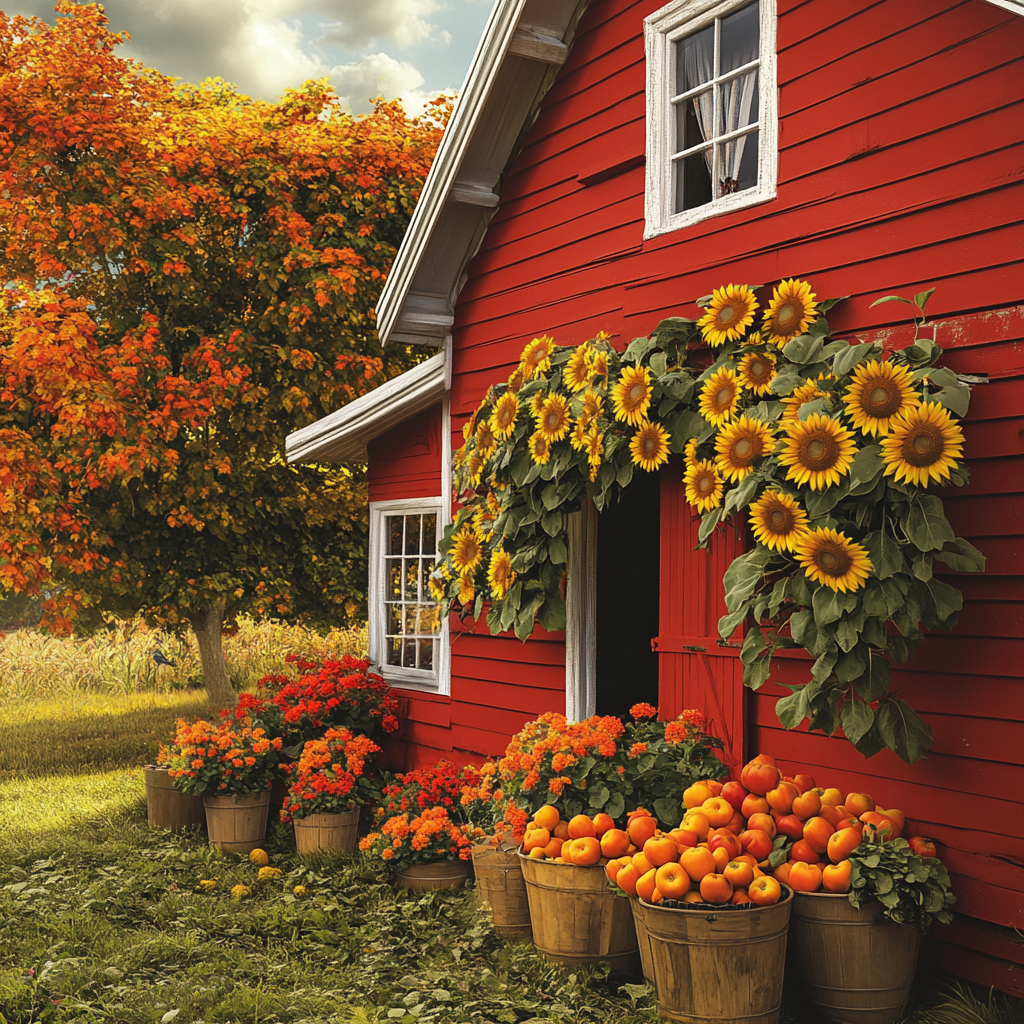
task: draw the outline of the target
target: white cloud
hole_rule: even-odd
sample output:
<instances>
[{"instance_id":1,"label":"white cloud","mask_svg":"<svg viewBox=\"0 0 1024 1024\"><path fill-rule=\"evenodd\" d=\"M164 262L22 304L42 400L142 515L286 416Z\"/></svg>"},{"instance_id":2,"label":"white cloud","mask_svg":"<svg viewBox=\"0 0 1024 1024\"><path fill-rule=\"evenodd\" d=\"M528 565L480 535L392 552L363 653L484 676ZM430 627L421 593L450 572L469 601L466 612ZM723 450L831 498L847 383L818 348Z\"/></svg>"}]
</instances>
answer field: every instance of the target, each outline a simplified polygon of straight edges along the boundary
<instances>
[{"instance_id":1,"label":"white cloud","mask_svg":"<svg viewBox=\"0 0 1024 1024\"><path fill-rule=\"evenodd\" d=\"M364 0L331 0L320 5L332 18L321 26L323 33L318 42L327 45L340 45L350 49L368 44L375 40L384 39L401 49L432 39L443 41L444 33L440 33L437 25L428 18L443 6L436 0L377 0L371 3Z\"/></svg>"},{"instance_id":2,"label":"white cloud","mask_svg":"<svg viewBox=\"0 0 1024 1024\"><path fill-rule=\"evenodd\" d=\"M421 88L424 83L423 75L411 64L397 60L384 53L378 53L367 56L358 62L335 66L331 72L331 82L341 98L342 105L355 112L367 109L369 99L381 95L386 99L400 98L407 113L414 115L421 114L423 105L431 96Z\"/></svg>"}]
</instances>

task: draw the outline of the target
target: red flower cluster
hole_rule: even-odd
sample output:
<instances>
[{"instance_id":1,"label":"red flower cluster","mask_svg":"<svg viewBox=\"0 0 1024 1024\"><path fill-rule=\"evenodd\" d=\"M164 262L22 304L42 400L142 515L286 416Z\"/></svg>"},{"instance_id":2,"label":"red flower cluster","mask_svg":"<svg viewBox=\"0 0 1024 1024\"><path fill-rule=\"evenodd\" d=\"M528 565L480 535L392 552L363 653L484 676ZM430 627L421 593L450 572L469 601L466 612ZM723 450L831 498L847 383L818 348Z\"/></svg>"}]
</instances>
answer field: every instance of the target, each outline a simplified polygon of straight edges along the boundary
<instances>
[{"instance_id":1,"label":"red flower cluster","mask_svg":"<svg viewBox=\"0 0 1024 1024\"><path fill-rule=\"evenodd\" d=\"M380 798L372 783L377 769L373 758L382 749L367 737L354 735L349 729L328 729L322 739L308 741L291 774L292 781L280 815L284 822L314 814L343 812Z\"/></svg>"},{"instance_id":2,"label":"red flower cluster","mask_svg":"<svg viewBox=\"0 0 1024 1024\"><path fill-rule=\"evenodd\" d=\"M377 813L378 819L404 812L419 812L430 808L441 807L451 812L458 819L467 817L463 810L467 805L462 802L463 792L468 788L480 787L482 780L481 771L472 765L467 765L457 769L451 761L442 760L433 766L413 770L396 776L396 783L385 787L381 805Z\"/></svg>"},{"instance_id":3,"label":"red flower cluster","mask_svg":"<svg viewBox=\"0 0 1024 1024\"><path fill-rule=\"evenodd\" d=\"M483 830L470 824L453 822L446 807L427 807L422 813L411 818L407 812L387 818L379 832L372 832L359 842L360 850L379 857L392 868L399 869L417 863L426 863L438 860L471 860L472 845L486 837Z\"/></svg>"}]
</instances>

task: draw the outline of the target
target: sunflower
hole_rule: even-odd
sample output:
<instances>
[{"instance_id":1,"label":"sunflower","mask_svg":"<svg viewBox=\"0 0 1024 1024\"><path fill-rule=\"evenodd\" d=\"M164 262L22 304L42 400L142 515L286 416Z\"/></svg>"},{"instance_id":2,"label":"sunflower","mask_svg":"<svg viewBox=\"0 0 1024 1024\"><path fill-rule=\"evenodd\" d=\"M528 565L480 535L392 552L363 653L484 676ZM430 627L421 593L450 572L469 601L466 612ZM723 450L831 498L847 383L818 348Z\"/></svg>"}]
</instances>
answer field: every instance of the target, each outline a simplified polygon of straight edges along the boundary
<instances>
[{"instance_id":1,"label":"sunflower","mask_svg":"<svg viewBox=\"0 0 1024 1024\"><path fill-rule=\"evenodd\" d=\"M489 421L493 435L500 440L507 440L514 432L519 411L519 401L512 392L506 392L497 401Z\"/></svg>"},{"instance_id":2,"label":"sunflower","mask_svg":"<svg viewBox=\"0 0 1024 1024\"><path fill-rule=\"evenodd\" d=\"M465 468L471 482L474 486L479 484L481 480L482 472L486 464L486 459L482 457L480 453L474 451L468 457L465 463Z\"/></svg>"},{"instance_id":3,"label":"sunflower","mask_svg":"<svg viewBox=\"0 0 1024 1024\"><path fill-rule=\"evenodd\" d=\"M772 379L776 376L776 361L774 356L761 353L750 353L741 360L738 375L743 387L760 396L769 392Z\"/></svg>"},{"instance_id":4,"label":"sunflower","mask_svg":"<svg viewBox=\"0 0 1024 1024\"><path fill-rule=\"evenodd\" d=\"M494 434L493 429L489 420L484 420L478 425L475 436L475 440L477 449L484 458L489 458L495 449L497 444L497 440Z\"/></svg>"},{"instance_id":5,"label":"sunflower","mask_svg":"<svg viewBox=\"0 0 1024 1024\"><path fill-rule=\"evenodd\" d=\"M608 357L606 352L599 352L593 356L590 366L591 379L600 378L603 383L607 384L608 374Z\"/></svg>"},{"instance_id":6,"label":"sunflower","mask_svg":"<svg viewBox=\"0 0 1024 1024\"><path fill-rule=\"evenodd\" d=\"M468 606L473 602L475 595L475 584L471 575L463 575L459 577L459 590L458 601L464 606Z\"/></svg>"},{"instance_id":7,"label":"sunflower","mask_svg":"<svg viewBox=\"0 0 1024 1024\"><path fill-rule=\"evenodd\" d=\"M594 391L589 389L584 392L581 416L585 418L588 422L599 418L603 413L603 399L601 395Z\"/></svg>"},{"instance_id":8,"label":"sunflower","mask_svg":"<svg viewBox=\"0 0 1024 1024\"><path fill-rule=\"evenodd\" d=\"M795 543L807 529L808 516L792 496L768 488L750 507L750 522L756 539L771 550L792 551Z\"/></svg>"},{"instance_id":9,"label":"sunflower","mask_svg":"<svg viewBox=\"0 0 1024 1024\"><path fill-rule=\"evenodd\" d=\"M503 549L497 549L491 557L487 575L488 582L493 596L499 600L504 599L516 577L516 573L512 570L510 557Z\"/></svg>"},{"instance_id":10,"label":"sunflower","mask_svg":"<svg viewBox=\"0 0 1024 1024\"><path fill-rule=\"evenodd\" d=\"M865 548L849 539L846 535L831 528L818 528L804 533L794 542L793 549L808 578L816 581L834 590L846 592L860 589L873 567Z\"/></svg>"},{"instance_id":11,"label":"sunflower","mask_svg":"<svg viewBox=\"0 0 1024 1024\"><path fill-rule=\"evenodd\" d=\"M588 422L585 416L581 415L575 422L570 433L569 438L570 445L574 450L581 451L585 449L586 445L586 437L588 426Z\"/></svg>"},{"instance_id":12,"label":"sunflower","mask_svg":"<svg viewBox=\"0 0 1024 1024\"><path fill-rule=\"evenodd\" d=\"M893 475L896 481L927 487L931 481L938 482L948 477L950 470L963 455L963 432L959 424L952 419L948 411L935 402L925 402L902 413L890 422L890 434L882 440L882 457L886 467L884 472L886 476Z\"/></svg>"},{"instance_id":13,"label":"sunflower","mask_svg":"<svg viewBox=\"0 0 1024 1024\"><path fill-rule=\"evenodd\" d=\"M845 396L844 401L855 426L864 433L874 436L888 434L893 418L920 404L920 400L913 388L909 368L886 361L871 360L857 366Z\"/></svg>"},{"instance_id":14,"label":"sunflower","mask_svg":"<svg viewBox=\"0 0 1024 1024\"><path fill-rule=\"evenodd\" d=\"M772 451L775 444L770 428L763 422L743 414L723 428L716 439L716 469L728 481L737 483L752 472L756 461Z\"/></svg>"},{"instance_id":15,"label":"sunflower","mask_svg":"<svg viewBox=\"0 0 1024 1024\"><path fill-rule=\"evenodd\" d=\"M550 455L550 444L547 438L539 431L532 434L529 441L530 447L530 454L534 463L543 465L549 461Z\"/></svg>"},{"instance_id":16,"label":"sunflower","mask_svg":"<svg viewBox=\"0 0 1024 1024\"><path fill-rule=\"evenodd\" d=\"M467 524L454 534L450 558L453 566L461 574L472 573L481 563L483 559L483 538L479 529L474 525Z\"/></svg>"},{"instance_id":17,"label":"sunflower","mask_svg":"<svg viewBox=\"0 0 1024 1024\"><path fill-rule=\"evenodd\" d=\"M548 442L552 443L561 439L568 433L571 424L566 397L553 392L541 404L536 413L537 431L545 437Z\"/></svg>"},{"instance_id":18,"label":"sunflower","mask_svg":"<svg viewBox=\"0 0 1024 1024\"><path fill-rule=\"evenodd\" d=\"M721 505L723 493L723 483L712 462L702 460L689 467L684 476L686 499L690 505L696 508L698 512L703 513Z\"/></svg>"},{"instance_id":19,"label":"sunflower","mask_svg":"<svg viewBox=\"0 0 1024 1024\"><path fill-rule=\"evenodd\" d=\"M589 343L584 343L576 348L570 357L563 372L563 379L566 388L573 392L583 390L587 385L590 378L590 370L591 348Z\"/></svg>"},{"instance_id":20,"label":"sunflower","mask_svg":"<svg viewBox=\"0 0 1024 1024\"><path fill-rule=\"evenodd\" d=\"M649 370L644 367L627 366L612 389L612 398L616 419L638 427L646 418L652 395Z\"/></svg>"},{"instance_id":21,"label":"sunflower","mask_svg":"<svg viewBox=\"0 0 1024 1024\"><path fill-rule=\"evenodd\" d=\"M430 595L435 601L440 602L445 599L446 593L445 588L441 578L432 574L428 580L428 587Z\"/></svg>"},{"instance_id":22,"label":"sunflower","mask_svg":"<svg viewBox=\"0 0 1024 1024\"><path fill-rule=\"evenodd\" d=\"M788 437L778 457L781 464L790 466L786 477L800 485L807 485L813 490L821 490L839 482L841 477L848 474L856 450L851 432L836 421L821 413L812 413L807 420L793 422L788 428Z\"/></svg>"},{"instance_id":23,"label":"sunflower","mask_svg":"<svg viewBox=\"0 0 1024 1024\"><path fill-rule=\"evenodd\" d=\"M553 339L547 336L532 339L524 349L520 361L520 368L523 373L524 380L528 381L550 369L552 353L555 347Z\"/></svg>"},{"instance_id":24,"label":"sunflower","mask_svg":"<svg viewBox=\"0 0 1024 1024\"><path fill-rule=\"evenodd\" d=\"M753 321L754 314L758 307L753 291L746 285L738 286L731 284L713 291L711 302L705 314L698 322L706 341L714 348L728 341L741 339Z\"/></svg>"},{"instance_id":25,"label":"sunflower","mask_svg":"<svg viewBox=\"0 0 1024 1024\"><path fill-rule=\"evenodd\" d=\"M799 421L799 412L802 405L820 397L824 397L825 393L817 385L815 381L809 381L797 388L788 396L784 397L782 401L784 406L780 422Z\"/></svg>"},{"instance_id":26,"label":"sunflower","mask_svg":"<svg viewBox=\"0 0 1024 1024\"><path fill-rule=\"evenodd\" d=\"M816 316L815 296L806 282L791 279L782 281L774 291L773 296L765 312L763 323L770 340L781 346L792 338L805 332L807 328Z\"/></svg>"},{"instance_id":27,"label":"sunflower","mask_svg":"<svg viewBox=\"0 0 1024 1024\"><path fill-rule=\"evenodd\" d=\"M691 438L686 444L684 451L684 457L687 468L695 465L697 461L697 452L698 442L696 438Z\"/></svg>"},{"instance_id":28,"label":"sunflower","mask_svg":"<svg viewBox=\"0 0 1024 1024\"><path fill-rule=\"evenodd\" d=\"M650 473L668 460L669 452L669 435L660 424L645 421L630 441L630 450L632 457L632 462Z\"/></svg>"},{"instance_id":29,"label":"sunflower","mask_svg":"<svg viewBox=\"0 0 1024 1024\"><path fill-rule=\"evenodd\" d=\"M513 393L517 393L522 387L525 381L525 377L522 368L518 366L508 378L508 388Z\"/></svg>"},{"instance_id":30,"label":"sunflower","mask_svg":"<svg viewBox=\"0 0 1024 1024\"><path fill-rule=\"evenodd\" d=\"M590 480L593 482L601 465L604 448L603 435L595 422L588 430L585 436L587 456L590 467Z\"/></svg>"},{"instance_id":31,"label":"sunflower","mask_svg":"<svg viewBox=\"0 0 1024 1024\"><path fill-rule=\"evenodd\" d=\"M723 368L712 375L703 385L699 403L699 408L703 417L714 425L719 426L732 418L737 409L739 396L742 386L734 372L728 368Z\"/></svg>"}]
</instances>

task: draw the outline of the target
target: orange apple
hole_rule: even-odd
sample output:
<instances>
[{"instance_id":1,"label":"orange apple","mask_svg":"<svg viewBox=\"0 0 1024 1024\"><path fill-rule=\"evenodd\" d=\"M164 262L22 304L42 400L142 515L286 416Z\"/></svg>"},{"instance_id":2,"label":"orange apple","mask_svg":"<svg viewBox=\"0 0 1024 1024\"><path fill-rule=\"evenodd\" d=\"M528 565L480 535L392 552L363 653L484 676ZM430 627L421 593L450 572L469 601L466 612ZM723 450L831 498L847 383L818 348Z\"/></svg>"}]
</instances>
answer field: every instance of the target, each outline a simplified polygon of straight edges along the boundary
<instances>
[{"instance_id":1,"label":"orange apple","mask_svg":"<svg viewBox=\"0 0 1024 1024\"><path fill-rule=\"evenodd\" d=\"M777 879L770 876L766 875L754 880L747 889L750 901L762 906L773 905L779 901L782 895L781 885Z\"/></svg>"},{"instance_id":2,"label":"orange apple","mask_svg":"<svg viewBox=\"0 0 1024 1024\"><path fill-rule=\"evenodd\" d=\"M555 827L552 832L552 836L564 841L570 838L568 831L568 822L560 821Z\"/></svg>"},{"instance_id":3,"label":"orange apple","mask_svg":"<svg viewBox=\"0 0 1024 1024\"><path fill-rule=\"evenodd\" d=\"M652 837L657 830L657 823L655 819L649 816L638 816L633 818L628 822L626 830L632 843L641 848L648 839Z\"/></svg>"},{"instance_id":4,"label":"orange apple","mask_svg":"<svg viewBox=\"0 0 1024 1024\"><path fill-rule=\"evenodd\" d=\"M705 902L717 904L725 904L729 902L733 894L733 887L724 874L716 873L709 873L700 879L700 894Z\"/></svg>"},{"instance_id":5,"label":"orange apple","mask_svg":"<svg viewBox=\"0 0 1024 1024\"><path fill-rule=\"evenodd\" d=\"M631 861L641 875L650 870L653 866L642 851L631 856Z\"/></svg>"},{"instance_id":6,"label":"orange apple","mask_svg":"<svg viewBox=\"0 0 1024 1024\"><path fill-rule=\"evenodd\" d=\"M805 793L815 788L815 782L812 776L805 773L799 773L793 777L792 782L801 793Z\"/></svg>"},{"instance_id":7,"label":"orange apple","mask_svg":"<svg viewBox=\"0 0 1024 1024\"><path fill-rule=\"evenodd\" d=\"M844 802L842 793L839 789L832 787L825 789L818 793L820 799L823 806L841 806Z\"/></svg>"},{"instance_id":8,"label":"orange apple","mask_svg":"<svg viewBox=\"0 0 1024 1024\"><path fill-rule=\"evenodd\" d=\"M617 877L623 868L632 863L629 857L621 857L609 860L605 866L606 875L611 882L616 882Z\"/></svg>"},{"instance_id":9,"label":"orange apple","mask_svg":"<svg viewBox=\"0 0 1024 1024\"><path fill-rule=\"evenodd\" d=\"M711 797L703 802L699 811L706 817L711 827L716 828L724 827L733 817L735 810L729 802L721 797Z\"/></svg>"},{"instance_id":10,"label":"orange apple","mask_svg":"<svg viewBox=\"0 0 1024 1024\"><path fill-rule=\"evenodd\" d=\"M627 832L614 828L605 831L600 839L601 848L603 855L612 858L624 856L630 844Z\"/></svg>"},{"instance_id":11,"label":"orange apple","mask_svg":"<svg viewBox=\"0 0 1024 1024\"><path fill-rule=\"evenodd\" d=\"M535 849L543 849L549 842L551 838L549 831L545 828L534 828L525 834L523 846L524 852L530 853Z\"/></svg>"},{"instance_id":12,"label":"orange apple","mask_svg":"<svg viewBox=\"0 0 1024 1024\"><path fill-rule=\"evenodd\" d=\"M613 819L608 814L601 812L594 816L593 821L598 839L602 838L605 833L615 828L615 824Z\"/></svg>"},{"instance_id":13,"label":"orange apple","mask_svg":"<svg viewBox=\"0 0 1024 1024\"><path fill-rule=\"evenodd\" d=\"M720 795L727 800L732 805L735 810L740 811L748 792L742 784L736 781L730 781L723 785Z\"/></svg>"},{"instance_id":14,"label":"orange apple","mask_svg":"<svg viewBox=\"0 0 1024 1024\"><path fill-rule=\"evenodd\" d=\"M748 817L747 826L748 830L759 830L765 832L773 840L778 833L776 822L768 813L756 813ZM802 824L801 826L801 836L802 834Z\"/></svg>"},{"instance_id":15,"label":"orange apple","mask_svg":"<svg viewBox=\"0 0 1024 1024\"><path fill-rule=\"evenodd\" d=\"M637 896L636 885L641 876L636 867L631 863L622 866L618 872L615 879L616 884L625 892L630 896Z\"/></svg>"},{"instance_id":16,"label":"orange apple","mask_svg":"<svg viewBox=\"0 0 1024 1024\"><path fill-rule=\"evenodd\" d=\"M752 902L749 895L746 890L742 889L734 891L730 904L740 905Z\"/></svg>"},{"instance_id":17,"label":"orange apple","mask_svg":"<svg viewBox=\"0 0 1024 1024\"><path fill-rule=\"evenodd\" d=\"M895 837L900 837L905 827L905 817L902 811L897 809L883 809L876 806L875 811L892 820L896 828Z\"/></svg>"},{"instance_id":18,"label":"orange apple","mask_svg":"<svg viewBox=\"0 0 1024 1024\"><path fill-rule=\"evenodd\" d=\"M747 861L734 860L727 863L722 873L730 882L734 889L745 889L754 879L753 868Z\"/></svg>"},{"instance_id":19,"label":"orange apple","mask_svg":"<svg viewBox=\"0 0 1024 1024\"><path fill-rule=\"evenodd\" d=\"M786 782L780 782L777 787L771 790L766 796L767 801L772 809L783 815L791 813L794 799L800 796L800 792L793 784Z\"/></svg>"},{"instance_id":20,"label":"orange apple","mask_svg":"<svg viewBox=\"0 0 1024 1024\"><path fill-rule=\"evenodd\" d=\"M702 811L695 810L687 813L684 818L680 827L685 830L693 832L700 840L706 838L711 827L710 821Z\"/></svg>"},{"instance_id":21,"label":"orange apple","mask_svg":"<svg viewBox=\"0 0 1024 1024\"><path fill-rule=\"evenodd\" d=\"M722 872L731 859L731 854L725 849L720 847L712 851L712 855L714 860L716 872Z\"/></svg>"},{"instance_id":22,"label":"orange apple","mask_svg":"<svg viewBox=\"0 0 1024 1024\"><path fill-rule=\"evenodd\" d=\"M850 891L852 866L850 860L843 860L838 863L825 866L822 872L822 883L824 890L835 893L845 893Z\"/></svg>"},{"instance_id":23,"label":"orange apple","mask_svg":"<svg viewBox=\"0 0 1024 1024\"><path fill-rule=\"evenodd\" d=\"M875 801L869 794L849 793L844 800L844 805L851 815L858 818L867 811L873 811L875 808Z\"/></svg>"},{"instance_id":24,"label":"orange apple","mask_svg":"<svg viewBox=\"0 0 1024 1024\"><path fill-rule=\"evenodd\" d=\"M833 828L837 827L841 821L848 817L844 808L839 807L832 805L828 805L823 803L821 807L820 814Z\"/></svg>"},{"instance_id":25,"label":"orange apple","mask_svg":"<svg viewBox=\"0 0 1024 1024\"><path fill-rule=\"evenodd\" d=\"M804 821L795 815L788 815L780 818L777 823L778 832L787 836L795 840L802 839Z\"/></svg>"},{"instance_id":26,"label":"orange apple","mask_svg":"<svg viewBox=\"0 0 1024 1024\"><path fill-rule=\"evenodd\" d=\"M698 881L706 875L715 871L716 866L713 854L707 846L699 846L692 849L684 850L680 857L680 863L692 880Z\"/></svg>"},{"instance_id":27,"label":"orange apple","mask_svg":"<svg viewBox=\"0 0 1024 1024\"><path fill-rule=\"evenodd\" d=\"M772 838L764 831L760 829L749 829L740 834L739 838L743 849L751 854L760 862L769 856L773 848Z\"/></svg>"},{"instance_id":28,"label":"orange apple","mask_svg":"<svg viewBox=\"0 0 1024 1024\"><path fill-rule=\"evenodd\" d=\"M822 868L817 864L797 861L793 863L792 869L789 875L788 884L795 890L801 892L814 892L820 889L822 882Z\"/></svg>"},{"instance_id":29,"label":"orange apple","mask_svg":"<svg viewBox=\"0 0 1024 1024\"><path fill-rule=\"evenodd\" d=\"M740 782L752 793L763 796L776 787L781 777L780 773L775 765L755 760L746 765L741 772Z\"/></svg>"},{"instance_id":30,"label":"orange apple","mask_svg":"<svg viewBox=\"0 0 1024 1024\"><path fill-rule=\"evenodd\" d=\"M686 789L683 794L683 804L688 809L698 807L706 800L711 798L715 795L709 786L702 782L697 782Z\"/></svg>"},{"instance_id":31,"label":"orange apple","mask_svg":"<svg viewBox=\"0 0 1024 1024\"><path fill-rule=\"evenodd\" d=\"M573 864L579 866L591 866L596 864L601 856L600 842L594 837L583 837L571 841L571 854Z\"/></svg>"},{"instance_id":32,"label":"orange apple","mask_svg":"<svg viewBox=\"0 0 1024 1024\"><path fill-rule=\"evenodd\" d=\"M721 781L713 779L706 779L704 780L699 780L710 788L713 796L720 796L722 792L723 784Z\"/></svg>"},{"instance_id":33,"label":"orange apple","mask_svg":"<svg viewBox=\"0 0 1024 1024\"><path fill-rule=\"evenodd\" d=\"M729 854L730 860L739 855L743 852L743 847L738 837L727 829L721 828L709 835L708 842L709 848L713 851L720 848L724 848Z\"/></svg>"},{"instance_id":34,"label":"orange apple","mask_svg":"<svg viewBox=\"0 0 1024 1024\"><path fill-rule=\"evenodd\" d=\"M813 791L809 791L798 795L792 804L792 813L797 817L804 821L817 815L821 808L820 798Z\"/></svg>"},{"instance_id":35,"label":"orange apple","mask_svg":"<svg viewBox=\"0 0 1024 1024\"><path fill-rule=\"evenodd\" d=\"M699 890L692 890L684 895L683 900L684 903L699 903L703 901Z\"/></svg>"},{"instance_id":36,"label":"orange apple","mask_svg":"<svg viewBox=\"0 0 1024 1024\"><path fill-rule=\"evenodd\" d=\"M662 835L649 838L644 845L643 852L649 863L656 868L672 862L678 863L680 852L678 845L670 836Z\"/></svg>"},{"instance_id":37,"label":"orange apple","mask_svg":"<svg viewBox=\"0 0 1024 1024\"><path fill-rule=\"evenodd\" d=\"M694 847L698 842L698 838L694 832L678 828L673 830L668 834L676 843L680 850Z\"/></svg>"},{"instance_id":38,"label":"orange apple","mask_svg":"<svg viewBox=\"0 0 1024 1024\"><path fill-rule=\"evenodd\" d=\"M748 793L741 804L740 813L749 820L753 815L759 813L768 814L770 810L770 806L764 796Z\"/></svg>"},{"instance_id":39,"label":"orange apple","mask_svg":"<svg viewBox=\"0 0 1024 1024\"><path fill-rule=\"evenodd\" d=\"M801 839L795 842L790 852L790 860L809 863L818 863L820 860L820 856L805 840Z\"/></svg>"},{"instance_id":40,"label":"orange apple","mask_svg":"<svg viewBox=\"0 0 1024 1024\"><path fill-rule=\"evenodd\" d=\"M821 816L809 818L805 823L802 837L814 851L820 854L825 854L828 847L828 841L835 831L831 825Z\"/></svg>"},{"instance_id":41,"label":"orange apple","mask_svg":"<svg viewBox=\"0 0 1024 1024\"><path fill-rule=\"evenodd\" d=\"M897 830L895 822L891 818L873 811L866 811L859 817L867 829L873 829L882 841L888 841L897 837Z\"/></svg>"},{"instance_id":42,"label":"orange apple","mask_svg":"<svg viewBox=\"0 0 1024 1024\"><path fill-rule=\"evenodd\" d=\"M835 831L828 841L827 852L830 859L834 864L847 859L860 844L862 836L858 830L851 828L845 828Z\"/></svg>"},{"instance_id":43,"label":"orange apple","mask_svg":"<svg viewBox=\"0 0 1024 1024\"><path fill-rule=\"evenodd\" d=\"M588 815L580 814L573 817L569 822L568 827L569 836L572 840L583 838L596 838L597 832L593 821Z\"/></svg>"},{"instance_id":44,"label":"orange apple","mask_svg":"<svg viewBox=\"0 0 1024 1024\"><path fill-rule=\"evenodd\" d=\"M553 859L556 857L560 856L561 849L564 844L563 840L553 837L543 849L546 857Z\"/></svg>"},{"instance_id":45,"label":"orange apple","mask_svg":"<svg viewBox=\"0 0 1024 1024\"><path fill-rule=\"evenodd\" d=\"M655 879L657 888L666 899L681 899L690 890L691 878L679 863L666 863L657 869Z\"/></svg>"},{"instance_id":46,"label":"orange apple","mask_svg":"<svg viewBox=\"0 0 1024 1024\"><path fill-rule=\"evenodd\" d=\"M636 884L636 889L637 895L646 901L651 903L656 887L656 869L652 868L639 879Z\"/></svg>"},{"instance_id":47,"label":"orange apple","mask_svg":"<svg viewBox=\"0 0 1024 1024\"><path fill-rule=\"evenodd\" d=\"M793 867L796 862L788 861L775 868L773 873L775 878L784 883L788 883L789 877Z\"/></svg>"}]
</instances>

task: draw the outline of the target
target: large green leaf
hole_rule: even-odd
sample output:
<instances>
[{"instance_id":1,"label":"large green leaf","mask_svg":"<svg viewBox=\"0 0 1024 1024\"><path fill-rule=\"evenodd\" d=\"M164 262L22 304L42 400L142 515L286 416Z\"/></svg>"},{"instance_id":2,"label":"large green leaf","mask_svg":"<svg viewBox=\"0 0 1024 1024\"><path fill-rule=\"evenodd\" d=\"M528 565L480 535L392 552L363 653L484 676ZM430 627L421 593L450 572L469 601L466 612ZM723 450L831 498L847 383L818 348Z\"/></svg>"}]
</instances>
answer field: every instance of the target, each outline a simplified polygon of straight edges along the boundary
<instances>
[{"instance_id":1,"label":"large green leaf","mask_svg":"<svg viewBox=\"0 0 1024 1024\"><path fill-rule=\"evenodd\" d=\"M786 730L795 728L807 717L809 709L805 686L790 687L794 691L789 695L778 700L775 707L777 717Z\"/></svg>"},{"instance_id":2,"label":"large green leaf","mask_svg":"<svg viewBox=\"0 0 1024 1024\"><path fill-rule=\"evenodd\" d=\"M967 541L961 538L954 538L954 540L945 544L942 550L935 553L934 558L948 565L953 571L962 572L985 572L986 558L980 551Z\"/></svg>"},{"instance_id":3,"label":"large green leaf","mask_svg":"<svg viewBox=\"0 0 1024 1024\"><path fill-rule=\"evenodd\" d=\"M922 551L940 551L946 543L955 540L955 536L944 514L941 499L933 495L917 495L911 499L908 514L904 523L904 527L910 540Z\"/></svg>"},{"instance_id":4,"label":"large green leaf","mask_svg":"<svg viewBox=\"0 0 1024 1024\"><path fill-rule=\"evenodd\" d=\"M912 764L924 756L927 749L934 741L932 731L920 718L910 705L898 697L893 696L881 703L876 712L876 717L879 733L885 744L907 763Z\"/></svg>"},{"instance_id":5,"label":"large green leaf","mask_svg":"<svg viewBox=\"0 0 1024 1024\"><path fill-rule=\"evenodd\" d=\"M854 456L850 471L850 494L855 495L865 493L873 488L884 468L884 464L881 458L881 445L871 444L859 450Z\"/></svg>"},{"instance_id":6,"label":"large green leaf","mask_svg":"<svg viewBox=\"0 0 1024 1024\"><path fill-rule=\"evenodd\" d=\"M846 736L855 746L874 725L874 713L869 705L858 699L853 698L846 701L840 711L840 722Z\"/></svg>"},{"instance_id":7,"label":"large green leaf","mask_svg":"<svg viewBox=\"0 0 1024 1024\"><path fill-rule=\"evenodd\" d=\"M885 580L903 571L905 563L902 547L897 540L889 531L886 524L882 529L868 535L863 542L870 558L875 575L881 580Z\"/></svg>"},{"instance_id":8,"label":"large green leaf","mask_svg":"<svg viewBox=\"0 0 1024 1024\"><path fill-rule=\"evenodd\" d=\"M861 699L870 702L878 700L889 690L891 679L891 666L885 658L874 654L869 654L866 667L860 677L853 681L856 692Z\"/></svg>"},{"instance_id":9,"label":"large green leaf","mask_svg":"<svg viewBox=\"0 0 1024 1024\"><path fill-rule=\"evenodd\" d=\"M821 627L838 621L843 611L843 604L839 593L825 586L819 586L812 599L812 606L816 625Z\"/></svg>"},{"instance_id":10,"label":"large green leaf","mask_svg":"<svg viewBox=\"0 0 1024 1024\"><path fill-rule=\"evenodd\" d=\"M765 565L772 558L772 552L765 546L757 545L750 551L734 559L725 573L723 578L726 606L731 611L735 610L753 593L763 574Z\"/></svg>"},{"instance_id":11,"label":"large green leaf","mask_svg":"<svg viewBox=\"0 0 1024 1024\"><path fill-rule=\"evenodd\" d=\"M938 579L932 578L927 583L927 587L930 597L930 604L943 628L952 628L963 605L963 596L960 591Z\"/></svg>"},{"instance_id":12,"label":"large green leaf","mask_svg":"<svg viewBox=\"0 0 1024 1024\"><path fill-rule=\"evenodd\" d=\"M862 343L850 344L845 350L838 352L833 361L833 372L837 377L841 377L848 373L860 362L864 359L875 354L877 350L874 345Z\"/></svg>"},{"instance_id":13,"label":"large green leaf","mask_svg":"<svg viewBox=\"0 0 1024 1024\"><path fill-rule=\"evenodd\" d=\"M702 519L698 532L698 542L702 545L708 540L715 528L722 519L724 514L722 508L717 508L705 514Z\"/></svg>"},{"instance_id":14,"label":"large green leaf","mask_svg":"<svg viewBox=\"0 0 1024 1024\"><path fill-rule=\"evenodd\" d=\"M793 363L804 365L817 362L821 356L824 346L821 337L816 337L809 333L794 338L787 343L784 350L784 354L787 360Z\"/></svg>"}]
</instances>

